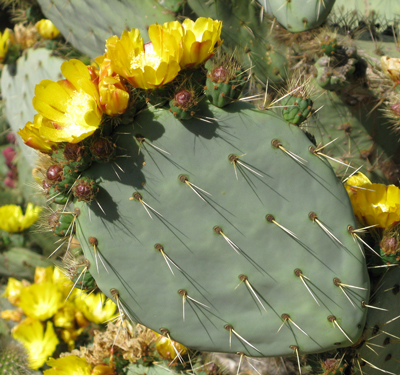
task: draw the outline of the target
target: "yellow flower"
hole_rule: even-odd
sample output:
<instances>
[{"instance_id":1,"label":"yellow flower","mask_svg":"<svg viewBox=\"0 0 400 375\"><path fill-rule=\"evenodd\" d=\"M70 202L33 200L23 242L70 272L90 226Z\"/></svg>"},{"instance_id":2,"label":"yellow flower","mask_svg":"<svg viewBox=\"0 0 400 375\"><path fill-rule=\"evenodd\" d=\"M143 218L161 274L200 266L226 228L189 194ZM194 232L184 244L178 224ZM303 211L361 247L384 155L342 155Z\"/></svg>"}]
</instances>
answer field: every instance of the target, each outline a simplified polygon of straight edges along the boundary
<instances>
[{"instance_id":1,"label":"yellow flower","mask_svg":"<svg viewBox=\"0 0 400 375\"><path fill-rule=\"evenodd\" d=\"M21 291L24 287L23 283L20 281L14 278L10 277L8 280L7 286L5 291L1 296L7 298L12 305L18 306L20 301L20 297Z\"/></svg>"},{"instance_id":2,"label":"yellow flower","mask_svg":"<svg viewBox=\"0 0 400 375\"><path fill-rule=\"evenodd\" d=\"M388 56L382 56L381 59L381 66L383 71L390 79L398 84L400 84L400 58L392 58Z\"/></svg>"},{"instance_id":3,"label":"yellow flower","mask_svg":"<svg viewBox=\"0 0 400 375\"><path fill-rule=\"evenodd\" d=\"M34 281L35 284L39 284L45 282L52 282L53 277L54 267L52 266L48 266L50 267L37 267L35 268Z\"/></svg>"},{"instance_id":4,"label":"yellow flower","mask_svg":"<svg viewBox=\"0 0 400 375\"><path fill-rule=\"evenodd\" d=\"M62 299L61 294L53 283L47 282L39 284L34 284L25 288L21 291L19 307L21 307L27 316L40 320L46 320L52 317L62 305Z\"/></svg>"},{"instance_id":5,"label":"yellow flower","mask_svg":"<svg viewBox=\"0 0 400 375\"><path fill-rule=\"evenodd\" d=\"M100 67L99 84L100 102L103 112L109 115L113 115L122 114L127 108L129 100L129 95L128 90L125 85L121 81L119 75L114 73L111 68L111 61L103 55L95 59Z\"/></svg>"},{"instance_id":6,"label":"yellow flower","mask_svg":"<svg viewBox=\"0 0 400 375\"><path fill-rule=\"evenodd\" d=\"M223 42L220 39L222 25L222 21L214 20L208 18L200 17L195 22L189 19L185 19L182 25L184 29L184 35L182 40L183 50L183 55L180 62L181 68L196 67L200 64L208 59L213 55L215 48Z\"/></svg>"},{"instance_id":7,"label":"yellow flower","mask_svg":"<svg viewBox=\"0 0 400 375\"><path fill-rule=\"evenodd\" d=\"M35 26L40 35L45 39L53 39L57 37L60 33L60 32L52 22L51 20L47 19L42 19L36 23Z\"/></svg>"},{"instance_id":8,"label":"yellow flower","mask_svg":"<svg viewBox=\"0 0 400 375\"><path fill-rule=\"evenodd\" d=\"M84 328L74 329L76 328L69 328L67 329L63 329L61 332L61 337L66 344L67 344L70 351L74 350L75 346L75 340L81 335L84 330Z\"/></svg>"},{"instance_id":9,"label":"yellow flower","mask_svg":"<svg viewBox=\"0 0 400 375\"><path fill-rule=\"evenodd\" d=\"M40 134L40 130L43 124L47 124L48 127L52 126L51 122L45 118L41 115L38 114L34 116L34 122L28 122L23 129L19 129L18 133L21 137L26 145L39 151L46 153L52 152L52 147L56 145L56 143L52 142L45 138Z\"/></svg>"},{"instance_id":10,"label":"yellow flower","mask_svg":"<svg viewBox=\"0 0 400 375\"><path fill-rule=\"evenodd\" d=\"M53 318L54 325L57 327L67 328L70 329L75 327L75 307L73 303L67 301L63 307L58 310L55 314Z\"/></svg>"},{"instance_id":11,"label":"yellow flower","mask_svg":"<svg viewBox=\"0 0 400 375\"><path fill-rule=\"evenodd\" d=\"M91 375L92 366L88 363L84 357L78 357L74 355L68 356L56 359L51 358L45 363L52 368L44 371L43 375Z\"/></svg>"},{"instance_id":12,"label":"yellow flower","mask_svg":"<svg viewBox=\"0 0 400 375\"><path fill-rule=\"evenodd\" d=\"M116 373L113 368L108 365L102 364L100 365L96 365L93 369L91 375L115 375Z\"/></svg>"},{"instance_id":13,"label":"yellow flower","mask_svg":"<svg viewBox=\"0 0 400 375\"><path fill-rule=\"evenodd\" d=\"M126 78L134 87L145 89L155 89L173 80L177 75L180 70L179 64L175 57L175 51L168 48L163 48L162 54L157 54L161 51L155 49L152 43L143 44L143 40L138 29L133 29L129 32L125 30L122 34L120 39L115 35L106 40L107 57L111 60L111 66L112 70L121 76Z\"/></svg>"},{"instance_id":14,"label":"yellow flower","mask_svg":"<svg viewBox=\"0 0 400 375\"><path fill-rule=\"evenodd\" d=\"M116 309L117 307L113 301L108 298L103 307L103 303L106 297L101 293L93 293L89 295L83 295L80 299L76 299L75 303L77 307L89 321L93 322L97 324L101 324L115 316Z\"/></svg>"},{"instance_id":15,"label":"yellow flower","mask_svg":"<svg viewBox=\"0 0 400 375\"><path fill-rule=\"evenodd\" d=\"M61 64L61 71L66 79L56 82L49 80L43 80L35 87L35 96L32 101L34 108L44 117L50 121L42 121L39 131L42 138L52 142L64 142L77 143L94 133L101 123L102 117L102 111L100 107L99 94L97 86L92 80L93 69L87 66L78 60L72 59Z\"/></svg>"},{"instance_id":16,"label":"yellow flower","mask_svg":"<svg viewBox=\"0 0 400 375\"><path fill-rule=\"evenodd\" d=\"M0 64L3 62L7 53L9 44L10 42L10 33L8 29L6 29L3 34L1 32L0 35Z\"/></svg>"},{"instance_id":17,"label":"yellow flower","mask_svg":"<svg viewBox=\"0 0 400 375\"><path fill-rule=\"evenodd\" d=\"M181 344L166 337L155 332L154 332L157 338L156 343L155 345L158 352L163 359L172 360L177 357L176 356L176 351L178 351L182 357L183 356L186 355L188 351L187 347Z\"/></svg>"},{"instance_id":18,"label":"yellow flower","mask_svg":"<svg viewBox=\"0 0 400 375\"><path fill-rule=\"evenodd\" d=\"M46 332L44 332L44 326L40 321L28 318L12 329L12 336L23 344L28 353L30 367L35 370L39 369L45 363L49 356L53 354L59 341L54 331L53 324L47 321Z\"/></svg>"},{"instance_id":19,"label":"yellow flower","mask_svg":"<svg viewBox=\"0 0 400 375\"><path fill-rule=\"evenodd\" d=\"M21 207L16 205L7 205L0 207L0 229L10 232L14 233L23 231L28 228L38 220L41 209L39 206L35 206L29 202L24 216Z\"/></svg>"},{"instance_id":20,"label":"yellow flower","mask_svg":"<svg viewBox=\"0 0 400 375\"><path fill-rule=\"evenodd\" d=\"M400 221L400 189L394 185L388 185L372 183L363 175L359 173L347 180L347 188L355 215L361 224L366 226L373 225L384 228L388 228Z\"/></svg>"}]
</instances>

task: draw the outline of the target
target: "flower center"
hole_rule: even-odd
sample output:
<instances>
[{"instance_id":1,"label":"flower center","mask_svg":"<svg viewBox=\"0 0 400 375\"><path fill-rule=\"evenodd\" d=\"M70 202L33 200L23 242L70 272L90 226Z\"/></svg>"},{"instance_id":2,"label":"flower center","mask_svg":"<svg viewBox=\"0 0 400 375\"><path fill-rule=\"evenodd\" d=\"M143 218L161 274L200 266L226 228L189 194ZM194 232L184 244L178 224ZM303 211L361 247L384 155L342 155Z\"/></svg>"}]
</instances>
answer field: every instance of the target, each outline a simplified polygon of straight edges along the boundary
<instances>
[{"instance_id":1,"label":"flower center","mask_svg":"<svg viewBox=\"0 0 400 375\"><path fill-rule=\"evenodd\" d=\"M87 113L92 111L93 106L90 104L93 102L93 98L88 94L84 92L80 92L76 91L70 98L67 103L67 109L65 113L65 118L68 126L74 127L77 124L82 123L82 119L86 117Z\"/></svg>"},{"instance_id":2,"label":"flower center","mask_svg":"<svg viewBox=\"0 0 400 375\"><path fill-rule=\"evenodd\" d=\"M132 58L131 63L131 69L136 69L140 68L144 73L144 68L145 66L149 66L155 70L158 68L162 60L160 56L159 56L154 52L147 53L143 52L140 53L140 54Z\"/></svg>"}]
</instances>

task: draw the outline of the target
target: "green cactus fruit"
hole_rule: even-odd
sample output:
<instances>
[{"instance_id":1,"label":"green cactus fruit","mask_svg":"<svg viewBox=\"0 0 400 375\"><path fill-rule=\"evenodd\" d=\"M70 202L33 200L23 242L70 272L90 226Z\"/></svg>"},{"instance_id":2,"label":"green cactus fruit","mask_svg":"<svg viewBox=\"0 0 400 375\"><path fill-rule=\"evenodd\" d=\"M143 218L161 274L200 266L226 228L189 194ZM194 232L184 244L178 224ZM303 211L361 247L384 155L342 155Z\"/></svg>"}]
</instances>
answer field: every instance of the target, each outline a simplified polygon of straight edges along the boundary
<instances>
[{"instance_id":1,"label":"green cactus fruit","mask_svg":"<svg viewBox=\"0 0 400 375\"><path fill-rule=\"evenodd\" d=\"M268 0L268 9L277 20L290 32L300 32L318 27L326 20L336 0L314 0L305 2L302 0ZM258 0L262 6L265 1Z\"/></svg>"},{"instance_id":2,"label":"green cactus fruit","mask_svg":"<svg viewBox=\"0 0 400 375\"><path fill-rule=\"evenodd\" d=\"M49 201L60 205L64 205L68 202L70 197L69 196L66 192L62 192L56 189L56 186L52 185L49 185L47 181L43 179L43 187L46 192L46 195Z\"/></svg>"},{"instance_id":3,"label":"green cactus fruit","mask_svg":"<svg viewBox=\"0 0 400 375\"><path fill-rule=\"evenodd\" d=\"M58 210L49 215L48 220L49 227L50 227L54 234L61 237L65 237L74 233L74 227L73 225L76 215L75 213L68 213Z\"/></svg>"},{"instance_id":4,"label":"green cactus fruit","mask_svg":"<svg viewBox=\"0 0 400 375\"><path fill-rule=\"evenodd\" d=\"M121 164L124 173L117 177L110 163L95 163L81 174L89 181L100 181L95 203L74 200L81 213L76 219L76 232L85 256L92 264L99 264L99 272L91 272L101 290L118 303L122 314L189 347L200 350L235 353L239 351L252 356L292 355L296 349L302 354L348 346L357 341L362 332L365 316L359 299L368 300L368 277L364 259L346 226L355 226L353 212L346 191L327 162L310 152L312 144L299 127L288 124L270 111L258 111L246 103L235 102L221 109L202 101L195 118L180 121L166 109L150 108L137 115L134 127L120 125L113 138L117 146L129 158L123 158ZM333 279L363 288L358 295L351 295L353 303L361 306L355 309ZM202 121L202 115L215 120L211 123Z\"/></svg>"},{"instance_id":5,"label":"green cactus fruit","mask_svg":"<svg viewBox=\"0 0 400 375\"><path fill-rule=\"evenodd\" d=\"M7 336L2 336L4 337L0 337L0 375L28 375L32 374L32 371L29 367L29 361L27 352L23 345L17 341Z\"/></svg>"},{"instance_id":6,"label":"green cactus fruit","mask_svg":"<svg viewBox=\"0 0 400 375\"><path fill-rule=\"evenodd\" d=\"M325 55L329 56L333 55L338 52L338 43L336 38L331 38L327 37L322 43L321 46L321 50Z\"/></svg>"},{"instance_id":7,"label":"green cactus fruit","mask_svg":"<svg viewBox=\"0 0 400 375\"><path fill-rule=\"evenodd\" d=\"M53 151L51 156L53 160L62 165L68 167L75 172L80 172L84 170L89 167L92 162L91 153L90 155L89 148L82 142L77 143L66 143L60 147Z\"/></svg>"},{"instance_id":8,"label":"green cactus fruit","mask_svg":"<svg viewBox=\"0 0 400 375\"><path fill-rule=\"evenodd\" d=\"M99 190L99 188L94 179L91 178L87 176L82 176L82 177L76 180L72 189L72 192L74 196L78 201L91 202L96 196Z\"/></svg>"},{"instance_id":9,"label":"green cactus fruit","mask_svg":"<svg viewBox=\"0 0 400 375\"><path fill-rule=\"evenodd\" d=\"M223 107L238 98L242 91L243 87L247 80L240 65L235 60L233 56L229 57L225 53L222 58L217 59L212 63L207 75L206 85L204 90L208 100L217 107Z\"/></svg>"},{"instance_id":10,"label":"green cactus fruit","mask_svg":"<svg viewBox=\"0 0 400 375\"><path fill-rule=\"evenodd\" d=\"M177 119L182 120L186 120L190 119L194 116L197 104L198 104L197 97L193 90L182 89L175 94L173 99L169 102L170 111Z\"/></svg>"},{"instance_id":11,"label":"green cactus fruit","mask_svg":"<svg viewBox=\"0 0 400 375\"><path fill-rule=\"evenodd\" d=\"M311 113L313 102L310 98L293 95L289 95L280 103L284 106L282 110L282 114L285 120L292 124L299 125L308 118Z\"/></svg>"}]
</instances>

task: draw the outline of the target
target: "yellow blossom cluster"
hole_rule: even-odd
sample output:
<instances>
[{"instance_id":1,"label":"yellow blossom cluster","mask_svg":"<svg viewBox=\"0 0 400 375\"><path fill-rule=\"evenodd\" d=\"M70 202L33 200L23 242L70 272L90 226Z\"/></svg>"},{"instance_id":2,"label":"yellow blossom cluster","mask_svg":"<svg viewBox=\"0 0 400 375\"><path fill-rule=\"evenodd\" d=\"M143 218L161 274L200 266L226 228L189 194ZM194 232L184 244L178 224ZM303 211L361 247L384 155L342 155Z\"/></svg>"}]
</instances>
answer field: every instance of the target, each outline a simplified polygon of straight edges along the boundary
<instances>
[{"instance_id":1,"label":"yellow blossom cluster","mask_svg":"<svg viewBox=\"0 0 400 375\"><path fill-rule=\"evenodd\" d=\"M365 226L375 226L386 229L391 227L400 221L400 190L397 186L372 183L366 176L359 172L347 180L346 185L346 189L349 195L353 208L356 217L361 224Z\"/></svg>"},{"instance_id":2,"label":"yellow blossom cluster","mask_svg":"<svg viewBox=\"0 0 400 375\"><path fill-rule=\"evenodd\" d=\"M18 133L27 145L45 153L51 153L53 148L62 142L78 143L93 134L101 125L105 115L113 116L123 114L128 107L130 96L129 85L137 89L157 89L175 79L180 70L197 67L212 56L216 47L221 43L220 36L223 22L205 18L200 18L195 21L187 19L181 24L177 21L166 23L162 25L154 24L149 27L150 43L144 43L138 30L124 31L120 37L113 36L106 40L106 54L95 59L97 67L84 65L81 61L73 59L62 63L61 71L66 79L58 81L43 80L36 86L33 106L39 114L34 116L33 122L29 122Z\"/></svg>"},{"instance_id":3,"label":"yellow blossom cluster","mask_svg":"<svg viewBox=\"0 0 400 375\"><path fill-rule=\"evenodd\" d=\"M28 353L31 368L39 369L54 352L59 340L54 327L56 327L62 340L67 343L70 349L74 348L75 341L88 325L92 322L100 324L114 317L116 312L116 305L110 300L105 301L105 296L99 293L83 294L77 288L71 292L73 284L59 269L51 267L43 268L37 266L33 285L10 277L3 297L7 298L12 305L17 306L17 310L4 310L0 315L4 319L10 319L20 322L12 331L13 337L24 345ZM21 321L23 316L27 317Z\"/></svg>"}]
</instances>

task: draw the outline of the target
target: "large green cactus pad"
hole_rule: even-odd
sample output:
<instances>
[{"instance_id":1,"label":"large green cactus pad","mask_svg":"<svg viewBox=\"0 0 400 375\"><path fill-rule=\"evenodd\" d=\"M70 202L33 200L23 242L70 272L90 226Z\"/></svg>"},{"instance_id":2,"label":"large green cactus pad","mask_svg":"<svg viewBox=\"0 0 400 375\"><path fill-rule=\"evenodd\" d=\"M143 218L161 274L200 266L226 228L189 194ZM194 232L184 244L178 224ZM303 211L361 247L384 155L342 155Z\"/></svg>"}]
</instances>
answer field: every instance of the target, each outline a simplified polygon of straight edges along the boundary
<instances>
[{"instance_id":1,"label":"large green cactus pad","mask_svg":"<svg viewBox=\"0 0 400 375\"><path fill-rule=\"evenodd\" d=\"M169 12L155 0L140 1L136 0L110 0L106 1L92 0L72 0L68 1L60 0L39 0L38 2L43 12L47 18L51 19L56 26L61 32L67 41L80 51L94 58L104 53L104 40L113 35L119 35L126 29L136 28L140 30L143 38L146 39L147 35L147 28L152 24L157 22L161 24L165 22L174 21L175 17L173 12Z\"/></svg>"},{"instance_id":2,"label":"large green cactus pad","mask_svg":"<svg viewBox=\"0 0 400 375\"><path fill-rule=\"evenodd\" d=\"M244 104L237 103L221 109L203 104L196 116L209 118L206 123L199 118L180 122L168 111L161 109L143 111L131 126L118 126L114 139L123 157L116 160L125 173L112 164L96 164L83 173L99 181L100 190L96 198L102 209L93 201L89 204L76 202L82 213L77 219L77 236L92 266L90 270L102 291L112 298L111 288L117 289L122 308L131 318L159 332L167 329L171 338L199 350L227 352L242 352L254 356L278 356L292 354L297 346L300 353L316 352L349 345L361 336L366 310L361 307L362 300L368 300L368 276L363 256L347 228L355 225L352 210L345 190L328 163L308 151L312 144L298 127L290 125L268 112L259 112ZM337 277L343 283L364 288L355 293L347 290L348 296L332 281ZM272 144L274 140L279 140L284 148L304 159L303 165ZM242 164L236 163L237 179L234 166L228 158L233 153ZM178 290L186 290L185 319L183 319L183 297ZM309 220L310 211L318 215L317 221ZM140 193L142 198L130 199L134 193ZM274 221L266 221L267 214L273 215ZM326 233L319 224L327 228L333 237ZM180 175L185 175L189 180L183 183ZM327 319L332 315L336 317L335 323ZM143 141L139 151L138 138Z\"/></svg>"}]
</instances>

